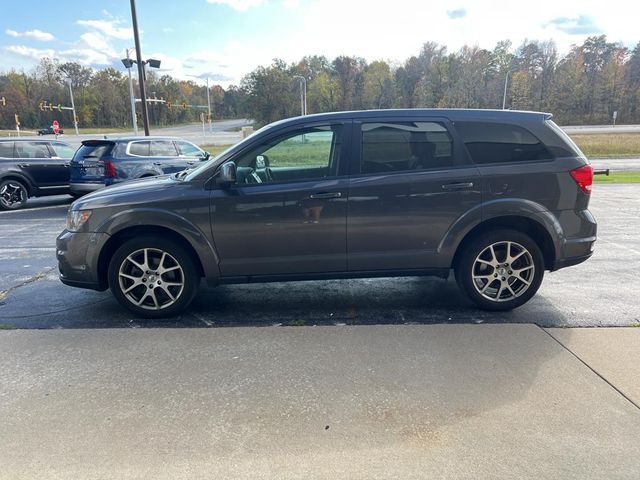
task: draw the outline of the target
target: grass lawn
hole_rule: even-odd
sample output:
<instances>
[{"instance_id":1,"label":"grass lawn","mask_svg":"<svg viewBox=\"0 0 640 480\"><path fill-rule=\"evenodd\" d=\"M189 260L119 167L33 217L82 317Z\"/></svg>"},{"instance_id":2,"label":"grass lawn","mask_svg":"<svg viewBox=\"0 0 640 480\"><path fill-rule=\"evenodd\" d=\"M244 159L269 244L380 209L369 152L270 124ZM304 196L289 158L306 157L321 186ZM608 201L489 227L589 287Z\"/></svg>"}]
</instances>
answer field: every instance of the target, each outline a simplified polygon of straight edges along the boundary
<instances>
[{"instance_id":1,"label":"grass lawn","mask_svg":"<svg viewBox=\"0 0 640 480\"><path fill-rule=\"evenodd\" d=\"M594 182L600 184L600 183L604 184L609 183L609 184L620 183L640 183L640 172L610 172L610 176L602 175L594 175Z\"/></svg>"},{"instance_id":2,"label":"grass lawn","mask_svg":"<svg viewBox=\"0 0 640 480\"><path fill-rule=\"evenodd\" d=\"M636 156L640 157L640 133L609 133L605 134L577 134L571 135L572 140L576 143L587 157L599 158L614 157L632 157Z\"/></svg>"}]
</instances>

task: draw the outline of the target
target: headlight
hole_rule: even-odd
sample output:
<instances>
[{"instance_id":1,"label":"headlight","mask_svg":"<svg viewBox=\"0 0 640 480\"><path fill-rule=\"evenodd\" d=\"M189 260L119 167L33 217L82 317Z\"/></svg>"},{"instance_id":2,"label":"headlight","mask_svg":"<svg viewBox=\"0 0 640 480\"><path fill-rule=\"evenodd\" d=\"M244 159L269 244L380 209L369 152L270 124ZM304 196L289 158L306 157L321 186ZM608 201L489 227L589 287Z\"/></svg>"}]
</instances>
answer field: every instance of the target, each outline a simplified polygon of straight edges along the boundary
<instances>
[{"instance_id":1,"label":"headlight","mask_svg":"<svg viewBox=\"0 0 640 480\"><path fill-rule=\"evenodd\" d=\"M68 231L75 232L79 231L84 224L89 218L91 216L92 210L70 210L67 215L67 223L66 227Z\"/></svg>"}]
</instances>

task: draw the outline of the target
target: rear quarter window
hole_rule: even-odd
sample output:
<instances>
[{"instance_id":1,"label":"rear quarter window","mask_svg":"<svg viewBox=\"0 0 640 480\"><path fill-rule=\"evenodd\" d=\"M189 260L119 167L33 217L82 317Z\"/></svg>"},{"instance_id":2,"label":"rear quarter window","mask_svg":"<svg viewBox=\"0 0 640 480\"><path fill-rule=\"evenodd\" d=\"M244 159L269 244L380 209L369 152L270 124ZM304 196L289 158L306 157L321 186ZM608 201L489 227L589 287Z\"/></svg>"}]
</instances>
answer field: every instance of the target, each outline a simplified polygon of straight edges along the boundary
<instances>
[{"instance_id":1,"label":"rear quarter window","mask_svg":"<svg viewBox=\"0 0 640 480\"><path fill-rule=\"evenodd\" d=\"M127 152L130 155L148 157L150 149L150 141L138 141L136 142L130 142Z\"/></svg>"},{"instance_id":2,"label":"rear quarter window","mask_svg":"<svg viewBox=\"0 0 640 480\"><path fill-rule=\"evenodd\" d=\"M516 125L495 123L455 121L455 127L458 132L474 163L480 164L503 163L546 160L553 159L554 155L550 151L539 139L526 129Z\"/></svg>"},{"instance_id":3,"label":"rear quarter window","mask_svg":"<svg viewBox=\"0 0 640 480\"><path fill-rule=\"evenodd\" d=\"M14 142L0 142L0 158L13 158L14 154Z\"/></svg>"}]
</instances>

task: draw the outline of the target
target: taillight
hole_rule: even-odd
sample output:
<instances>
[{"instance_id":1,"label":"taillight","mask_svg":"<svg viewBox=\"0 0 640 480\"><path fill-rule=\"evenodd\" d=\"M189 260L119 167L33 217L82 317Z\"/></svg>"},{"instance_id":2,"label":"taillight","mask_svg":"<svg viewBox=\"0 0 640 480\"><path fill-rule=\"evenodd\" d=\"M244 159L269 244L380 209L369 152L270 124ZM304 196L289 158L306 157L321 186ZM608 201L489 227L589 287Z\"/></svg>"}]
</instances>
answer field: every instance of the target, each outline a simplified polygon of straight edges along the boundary
<instances>
[{"instance_id":1,"label":"taillight","mask_svg":"<svg viewBox=\"0 0 640 480\"><path fill-rule=\"evenodd\" d=\"M105 176L109 178L112 178L116 176L116 172L114 163L113 162L108 160L104 160L103 162L104 164Z\"/></svg>"},{"instance_id":2,"label":"taillight","mask_svg":"<svg viewBox=\"0 0 640 480\"><path fill-rule=\"evenodd\" d=\"M570 171L572 177L582 191L587 194L591 194L593 179L593 169L591 165L585 165Z\"/></svg>"}]
</instances>

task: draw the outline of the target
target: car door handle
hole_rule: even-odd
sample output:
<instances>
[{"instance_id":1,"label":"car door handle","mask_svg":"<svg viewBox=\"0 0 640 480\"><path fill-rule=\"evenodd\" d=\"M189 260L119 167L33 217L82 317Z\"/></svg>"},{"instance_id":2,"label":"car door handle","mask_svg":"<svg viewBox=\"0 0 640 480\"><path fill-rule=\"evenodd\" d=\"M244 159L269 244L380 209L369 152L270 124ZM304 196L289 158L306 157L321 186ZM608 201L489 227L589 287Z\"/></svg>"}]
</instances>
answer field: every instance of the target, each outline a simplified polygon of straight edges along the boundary
<instances>
[{"instance_id":1,"label":"car door handle","mask_svg":"<svg viewBox=\"0 0 640 480\"><path fill-rule=\"evenodd\" d=\"M17 165L21 168L26 168L32 166L28 163L21 163Z\"/></svg>"},{"instance_id":2,"label":"car door handle","mask_svg":"<svg viewBox=\"0 0 640 480\"><path fill-rule=\"evenodd\" d=\"M456 190L465 190L473 188L474 184L471 182L460 182L462 183L457 183L443 184L442 187L443 190L453 191Z\"/></svg>"},{"instance_id":3,"label":"car door handle","mask_svg":"<svg viewBox=\"0 0 640 480\"><path fill-rule=\"evenodd\" d=\"M160 166L162 166L162 163L160 162L153 162L153 165Z\"/></svg>"},{"instance_id":4,"label":"car door handle","mask_svg":"<svg viewBox=\"0 0 640 480\"><path fill-rule=\"evenodd\" d=\"M320 192L313 194L309 195L310 200L311 199L327 199L340 198L341 196L341 192Z\"/></svg>"}]
</instances>

